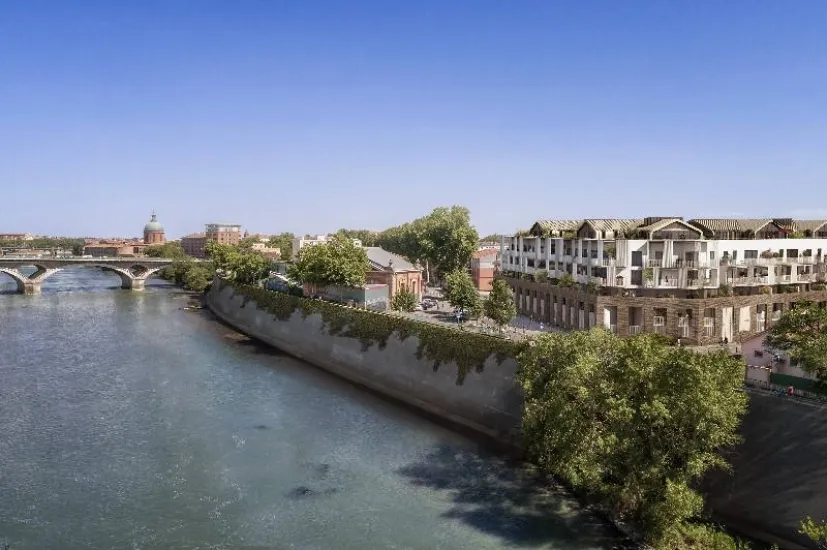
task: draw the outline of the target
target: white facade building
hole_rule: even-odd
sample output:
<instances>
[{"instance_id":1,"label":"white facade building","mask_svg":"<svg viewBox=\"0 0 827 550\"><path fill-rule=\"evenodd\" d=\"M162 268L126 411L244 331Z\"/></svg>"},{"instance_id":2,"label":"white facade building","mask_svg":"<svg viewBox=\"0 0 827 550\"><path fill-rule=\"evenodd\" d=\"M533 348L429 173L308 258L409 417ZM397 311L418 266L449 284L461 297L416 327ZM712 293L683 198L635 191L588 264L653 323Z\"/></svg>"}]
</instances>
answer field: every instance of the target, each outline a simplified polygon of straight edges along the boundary
<instances>
[{"instance_id":1,"label":"white facade building","mask_svg":"<svg viewBox=\"0 0 827 550\"><path fill-rule=\"evenodd\" d=\"M328 235L317 235L312 237L300 237L292 239L292 260L295 261L298 257L299 251L306 246L314 246L312 245L327 243L332 237ZM355 246L362 247L362 241L359 239L352 239Z\"/></svg>"},{"instance_id":2,"label":"white facade building","mask_svg":"<svg viewBox=\"0 0 827 550\"><path fill-rule=\"evenodd\" d=\"M823 267L827 249L827 221L790 221L793 227L803 226L816 228L803 237L803 231L789 231L775 220L691 220L687 222L679 218L649 218L641 220L591 220L555 222L538 222L527 236L504 237L501 245L502 271L533 275L542 269L551 278L559 279L568 274L578 283L627 289L697 290L723 287L767 286L816 282L824 276ZM715 238L719 235L742 238Z\"/></svg>"}]
</instances>

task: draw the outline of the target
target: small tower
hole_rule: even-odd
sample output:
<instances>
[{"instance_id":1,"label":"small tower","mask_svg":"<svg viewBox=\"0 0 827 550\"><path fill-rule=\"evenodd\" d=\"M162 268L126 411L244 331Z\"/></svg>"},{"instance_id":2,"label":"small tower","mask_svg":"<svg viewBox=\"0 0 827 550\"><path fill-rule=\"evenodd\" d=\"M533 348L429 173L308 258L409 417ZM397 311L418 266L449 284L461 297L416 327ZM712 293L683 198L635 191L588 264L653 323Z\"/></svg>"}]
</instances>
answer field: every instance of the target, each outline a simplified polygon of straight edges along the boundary
<instances>
[{"instance_id":1,"label":"small tower","mask_svg":"<svg viewBox=\"0 0 827 550\"><path fill-rule=\"evenodd\" d=\"M165 241L165 234L163 226L157 221L157 217L153 210L150 221L145 226L143 231L144 243L149 245L158 244L163 244Z\"/></svg>"}]
</instances>

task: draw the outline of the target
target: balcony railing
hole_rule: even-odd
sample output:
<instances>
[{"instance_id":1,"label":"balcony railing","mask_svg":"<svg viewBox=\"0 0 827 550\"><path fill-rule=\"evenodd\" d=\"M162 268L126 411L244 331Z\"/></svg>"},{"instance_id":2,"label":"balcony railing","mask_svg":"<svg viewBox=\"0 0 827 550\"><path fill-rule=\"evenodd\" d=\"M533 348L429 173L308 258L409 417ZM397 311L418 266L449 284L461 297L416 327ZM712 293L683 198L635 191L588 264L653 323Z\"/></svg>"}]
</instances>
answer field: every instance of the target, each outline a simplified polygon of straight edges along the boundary
<instances>
[{"instance_id":1,"label":"balcony railing","mask_svg":"<svg viewBox=\"0 0 827 550\"><path fill-rule=\"evenodd\" d=\"M630 325L629 328L629 334L632 335L636 335L641 334L643 328L639 325Z\"/></svg>"},{"instance_id":2,"label":"balcony railing","mask_svg":"<svg viewBox=\"0 0 827 550\"><path fill-rule=\"evenodd\" d=\"M711 267L717 266L717 264L711 264L705 260L689 260L677 258L668 259L650 259L645 262L647 267L657 267L667 269L693 269Z\"/></svg>"},{"instance_id":3,"label":"balcony railing","mask_svg":"<svg viewBox=\"0 0 827 550\"><path fill-rule=\"evenodd\" d=\"M719 261L719 265L741 266L764 265L768 266L775 265L802 264L815 264L824 261L823 258L811 256L797 256L784 258L780 257L764 258L739 258L735 259L729 258L723 258Z\"/></svg>"},{"instance_id":4,"label":"balcony railing","mask_svg":"<svg viewBox=\"0 0 827 550\"><path fill-rule=\"evenodd\" d=\"M771 321L775 322L780 320L782 316L782 311L780 310L773 310L771 317Z\"/></svg>"},{"instance_id":5,"label":"balcony railing","mask_svg":"<svg viewBox=\"0 0 827 550\"><path fill-rule=\"evenodd\" d=\"M617 334L617 324L610 324L609 327L610 332Z\"/></svg>"},{"instance_id":6,"label":"balcony railing","mask_svg":"<svg viewBox=\"0 0 827 550\"><path fill-rule=\"evenodd\" d=\"M662 280L658 281L656 286L661 287L670 287L670 288L679 286L678 285L678 280L676 279L672 279L668 280Z\"/></svg>"},{"instance_id":7,"label":"balcony railing","mask_svg":"<svg viewBox=\"0 0 827 550\"><path fill-rule=\"evenodd\" d=\"M812 273L802 273L797 275L797 280L802 282L806 282L810 281L814 278Z\"/></svg>"},{"instance_id":8,"label":"balcony railing","mask_svg":"<svg viewBox=\"0 0 827 550\"><path fill-rule=\"evenodd\" d=\"M758 284L767 285L769 280L768 277L735 277L733 278L728 278L727 283L731 285L754 285Z\"/></svg>"},{"instance_id":9,"label":"balcony railing","mask_svg":"<svg viewBox=\"0 0 827 550\"><path fill-rule=\"evenodd\" d=\"M785 282L790 282L791 280L791 275L787 275L789 274L785 275L779 275L776 277L778 281Z\"/></svg>"},{"instance_id":10,"label":"balcony railing","mask_svg":"<svg viewBox=\"0 0 827 550\"><path fill-rule=\"evenodd\" d=\"M700 288L701 286L706 287L712 286L713 282L711 278L706 278L702 279L688 279L686 286L690 288Z\"/></svg>"}]
</instances>

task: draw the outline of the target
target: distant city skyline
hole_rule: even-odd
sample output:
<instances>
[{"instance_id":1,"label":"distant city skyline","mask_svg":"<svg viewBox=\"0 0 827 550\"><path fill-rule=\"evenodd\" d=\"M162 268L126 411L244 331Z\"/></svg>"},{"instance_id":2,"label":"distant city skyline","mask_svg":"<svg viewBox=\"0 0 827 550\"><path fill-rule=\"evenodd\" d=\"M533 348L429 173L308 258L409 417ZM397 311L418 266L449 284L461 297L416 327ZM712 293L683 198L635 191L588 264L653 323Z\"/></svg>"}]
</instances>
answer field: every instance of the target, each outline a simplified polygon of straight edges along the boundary
<instances>
[{"instance_id":1,"label":"distant city skyline","mask_svg":"<svg viewBox=\"0 0 827 550\"><path fill-rule=\"evenodd\" d=\"M137 234L154 208L171 239L202 230L205 222L231 220L253 233L327 233L342 227L380 230L426 214L436 205L467 205L480 234L511 232L541 218L625 218L686 212L705 217L827 217L827 113L823 108L827 95L826 2L809 0L790 3L750 1L574 2L466 0L387 3L377 0L290 2L243 0L236 2L5 1L0 8L0 101L4 112L0 133L1 231L80 236Z\"/></svg>"}]
</instances>

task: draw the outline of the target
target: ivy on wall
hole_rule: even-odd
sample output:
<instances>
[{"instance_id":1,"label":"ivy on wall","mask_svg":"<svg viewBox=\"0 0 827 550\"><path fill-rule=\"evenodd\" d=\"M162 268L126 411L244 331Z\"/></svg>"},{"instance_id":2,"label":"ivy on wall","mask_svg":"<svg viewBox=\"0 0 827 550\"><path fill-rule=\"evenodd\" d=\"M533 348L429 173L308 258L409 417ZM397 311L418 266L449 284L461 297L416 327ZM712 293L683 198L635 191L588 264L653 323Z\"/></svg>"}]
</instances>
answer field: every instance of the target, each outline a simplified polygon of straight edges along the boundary
<instances>
[{"instance_id":1,"label":"ivy on wall","mask_svg":"<svg viewBox=\"0 0 827 550\"><path fill-rule=\"evenodd\" d=\"M221 281L221 288L230 287L244 299L243 306L253 300L261 310L272 314L279 321L288 321L298 309L304 318L316 314L323 320L322 331L329 335L356 339L360 341L363 353L375 345L381 350L385 348L390 337L395 333L402 342L412 335L418 339L417 358L431 361L434 371L444 364L455 363L458 368L456 383L460 386L471 369L482 372L487 359L493 355L498 365L508 358L516 358L524 344L479 333L459 330L453 327L420 321L395 314L381 313L320 300L309 299L228 281Z\"/></svg>"}]
</instances>

